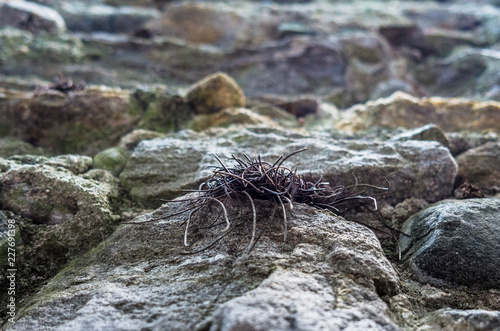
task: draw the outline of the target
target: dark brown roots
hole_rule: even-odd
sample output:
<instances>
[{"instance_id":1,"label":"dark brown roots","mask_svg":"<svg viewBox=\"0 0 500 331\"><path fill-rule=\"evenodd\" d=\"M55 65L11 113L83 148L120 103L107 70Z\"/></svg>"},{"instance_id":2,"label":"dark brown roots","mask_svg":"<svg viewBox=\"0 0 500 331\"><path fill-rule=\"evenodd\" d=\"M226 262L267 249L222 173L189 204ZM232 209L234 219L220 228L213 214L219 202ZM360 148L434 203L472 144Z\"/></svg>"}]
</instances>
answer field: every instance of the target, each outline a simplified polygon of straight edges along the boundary
<instances>
[{"instance_id":1,"label":"dark brown roots","mask_svg":"<svg viewBox=\"0 0 500 331\"><path fill-rule=\"evenodd\" d=\"M227 201L248 201L252 212L252 232L250 241L243 253L249 253L258 241L257 232L257 214L254 200L270 200L276 203L272 218L278 205L281 209L283 217L283 246L286 242L287 228L287 219L286 204L292 211L294 203L304 203L320 209L325 209L337 214L359 205L369 206L370 211L375 213L378 209L376 198L365 191L385 192L389 190L389 182L385 179L388 187L381 187L368 184L360 184L354 175L355 183L349 186L339 185L332 188L328 182L322 182L322 176L316 181L309 181L302 175L298 175L296 166L290 168L283 166L284 161L306 149L300 149L284 157L280 156L273 164L262 161L260 155L252 159L243 153L244 159L240 159L233 156L234 166L230 167L224 164L218 156L214 155L220 165L215 167L212 176L206 181L201 184L197 190L188 190L197 193L197 197L180 200L161 200L168 203L175 202L188 202L188 206L178 212L147 221L133 224L142 224L168 218L189 212L184 231L184 243L186 247L191 246L188 239L190 226L193 221L193 216L202 210L215 204L220 207L220 215L209 227L225 224L225 228L220 233L218 237L205 247L188 252L188 254L198 253L212 247L234 230L238 223L230 220L226 205ZM378 218L393 237L392 231L400 232L384 222L382 217ZM217 223L222 215L224 222ZM388 233L387 231L376 228L376 230Z\"/></svg>"}]
</instances>

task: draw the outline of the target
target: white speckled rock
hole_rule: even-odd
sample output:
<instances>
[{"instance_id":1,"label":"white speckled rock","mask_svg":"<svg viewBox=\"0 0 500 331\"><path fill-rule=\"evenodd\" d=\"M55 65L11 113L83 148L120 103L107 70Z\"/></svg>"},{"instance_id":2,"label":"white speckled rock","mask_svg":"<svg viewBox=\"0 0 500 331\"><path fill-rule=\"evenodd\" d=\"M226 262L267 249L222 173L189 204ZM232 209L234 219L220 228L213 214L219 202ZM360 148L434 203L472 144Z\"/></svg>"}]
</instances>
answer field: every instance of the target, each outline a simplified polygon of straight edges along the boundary
<instances>
[{"instance_id":1,"label":"white speckled rock","mask_svg":"<svg viewBox=\"0 0 500 331\"><path fill-rule=\"evenodd\" d=\"M91 157L71 155L48 158L29 155L11 160L0 159L0 195L1 209L8 210L9 220L14 223L18 232L16 248L16 265L18 270L16 274L16 299L20 302L35 291L64 267L71 260L83 254L107 237L117 227L116 218L113 214L111 200L117 198L119 192L113 184L83 178L74 174L91 167ZM4 238L0 242L0 259L7 261L7 251ZM0 286L5 287L7 280L2 272ZM0 300L7 301L7 291L0 293ZM32 164L22 164L23 160ZM3 306L0 310L4 313Z\"/></svg>"}]
</instances>

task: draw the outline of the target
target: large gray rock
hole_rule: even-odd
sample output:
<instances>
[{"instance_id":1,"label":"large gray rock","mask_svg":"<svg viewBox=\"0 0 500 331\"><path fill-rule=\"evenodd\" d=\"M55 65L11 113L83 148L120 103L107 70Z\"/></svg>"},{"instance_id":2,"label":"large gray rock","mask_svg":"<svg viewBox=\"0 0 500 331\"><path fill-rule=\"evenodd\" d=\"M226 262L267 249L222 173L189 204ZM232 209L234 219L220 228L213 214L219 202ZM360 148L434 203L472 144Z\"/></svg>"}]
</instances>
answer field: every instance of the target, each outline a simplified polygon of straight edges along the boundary
<instances>
[{"instance_id":1,"label":"large gray rock","mask_svg":"<svg viewBox=\"0 0 500 331\"><path fill-rule=\"evenodd\" d=\"M472 199L458 201L452 200L444 201L430 207L410 217L403 225L402 230L411 237L401 236L400 241L403 256L410 266L416 278L422 282L440 286L449 283L464 285L480 288L498 288L500 284L500 276L498 272L500 265L500 246L497 236L500 230L500 222L498 216L500 209L500 199Z\"/></svg>"},{"instance_id":2,"label":"large gray rock","mask_svg":"<svg viewBox=\"0 0 500 331\"><path fill-rule=\"evenodd\" d=\"M13 161L19 164L28 165L40 165L52 167L58 169L63 169L68 170L72 173L76 175L82 174L89 170L92 166L92 159L91 157L73 154L68 154L51 157L46 157L27 154L29 155L16 155L9 158L9 161Z\"/></svg>"},{"instance_id":3,"label":"large gray rock","mask_svg":"<svg viewBox=\"0 0 500 331\"><path fill-rule=\"evenodd\" d=\"M434 95L439 95L445 97L484 97L493 88L498 85L500 77L497 75L500 67L500 58L497 51L493 50L478 50L474 48L467 48L453 53L445 59L433 58L423 64L416 67L415 74L415 78L421 86L425 87L429 94Z\"/></svg>"},{"instance_id":4,"label":"large gray rock","mask_svg":"<svg viewBox=\"0 0 500 331\"><path fill-rule=\"evenodd\" d=\"M243 330L247 328L254 330L330 330L345 327L355 330L367 329L376 330L398 330L398 328L384 316L376 316L371 305L366 306L361 304L356 307L339 306L339 295L324 276L292 271L280 271L273 273L255 289L220 306L211 318L203 325L215 331ZM331 307L340 307L335 310Z\"/></svg>"},{"instance_id":5,"label":"large gray rock","mask_svg":"<svg viewBox=\"0 0 500 331\"><path fill-rule=\"evenodd\" d=\"M365 32L345 33L338 39L343 47L343 53L349 57L345 73L345 83L351 97L351 103L366 102L372 93L378 85L380 83L393 78L390 66L392 56L390 48L385 40L376 34L371 35Z\"/></svg>"},{"instance_id":6,"label":"large gray rock","mask_svg":"<svg viewBox=\"0 0 500 331\"><path fill-rule=\"evenodd\" d=\"M433 124L429 124L422 127L407 131L397 135L391 137L391 140L398 141L418 140L427 141L436 141L441 143L444 147L449 147L449 143L446 137L441 129L437 126Z\"/></svg>"},{"instance_id":7,"label":"large gray rock","mask_svg":"<svg viewBox=\"0 0 500 331\"><path fill-rule=\"evenodd\" d=\"M160 198L169 198L179 195L178 189L197 188L199 184L211 175L210 166L217 162L211 153L217 153L223 160L242 153L250 155L260 154L264 160L273 161L281 155L285 155L307 146L307 150L284 163L288 165L300 163L299 170L305 174L313 173L312 177L318 177L321 170L324 174L324 179L335 186L340 184L349 185L355 182L354 174L363 183L385 186L384 176L390 181L391 190L378 198L382 201L395 204L411 197L424 199L433 202L451 196L457 167L447 148L436 142L422 141L389 142L381 143L356 140L347 140L333 139L326 135L312 135L303 133L295 133L274 129L255 129L220 130L204 133L195 133L188 131L182 131L167 138L144 141L136 147L121 176L122 183L130 190L132 197L138 201L157 206Z\"/></svg>"},{"instance_id":8,"label":"large gray rock","mask_svg":"<svg viewBox=\"0 0 500 331\"><path fill-rule=\"evenodd\" d=\"M242 42L242 39L248 39L250 19L242 15L232 6L220 3L195 3L180 3L169 6L160 18L147 23L146 28L153 31L156 34L165 34L188 41L195 44L208 44L228 50L233 48Z\"/></svg>"},{"instance_id":9,"label":"large gray rock","mask_svg":"<svg viewBox=\"0 0 500 331\"><path fill-rule=\"evenodd\" d=\"M249 242L252 229L251 214L248 206L228 203L232 222L240 224L226 237L210 249L193 255L185 255L182 243L185 228L180 225L188 219L186 214L157 223L121 226L108 240L54 278L31 302L30 306L19 312L17 323L10 326L10 330L47 327L56 330L111 329L118 330L142 329L161 330L182 330L191 329L232 330L247 328L257 330L318 330L370 328L374 330L399 330L387 315L387 307L379 295L394 295L398 290L398 277L384 256L377 239L368 229L328 213L297 203L288 218L288 238L283 249L283 222L280 211L273 213L273 203L256 199L258 214L258 231L263 233L254 250L247 254L241 254ZM193 229L210 223L219 213L218 208L209 208L193 218L189 241L195 249L207 244L221 229ZM135 221L142 221L184 208L182 204L165 206L155 212L138 217ZM243 215L236 217L241 206Z\"/></svg>"},{"instance_id":10,"label":"large gray rock","mask_svg":"<svg viewBox=\"0 0 500 331\"><path fill-rule=\"evenodd\" d=\"M494 24L495 19L497 19L498 11L492 8L488 8L488 1L482 2L473 12L467 6L467 2L462 2L458 1L459 5L454 5L458 2L444 1L433 1L424 3L420 3L413 1L408 1L412 9L406 9L405 16L411 19L415 24L416 29L408 29L405 34L402 30L397 38L392 39L400 45L412 48L422 53L423 56L436 55L440 57L447 55L455 49L465 45L472 45L478 47L485 46L489 43L494 43L495 37L488 33L488 25Z\"/></svg>"},{"instance_id":11,"label":"large gray rock","mask_svg":"<svg viewBox=\"0 0 500 331\"><path fill-rule=\"evenodd\" d=\"M450 148L452 155L457 156L470 149L476 148L489 142L496 142L500 141L498 134L491 131L487 133L473 132L454 132L446 134L446 137L449 142Z\"/></svg>"}]
</instances>

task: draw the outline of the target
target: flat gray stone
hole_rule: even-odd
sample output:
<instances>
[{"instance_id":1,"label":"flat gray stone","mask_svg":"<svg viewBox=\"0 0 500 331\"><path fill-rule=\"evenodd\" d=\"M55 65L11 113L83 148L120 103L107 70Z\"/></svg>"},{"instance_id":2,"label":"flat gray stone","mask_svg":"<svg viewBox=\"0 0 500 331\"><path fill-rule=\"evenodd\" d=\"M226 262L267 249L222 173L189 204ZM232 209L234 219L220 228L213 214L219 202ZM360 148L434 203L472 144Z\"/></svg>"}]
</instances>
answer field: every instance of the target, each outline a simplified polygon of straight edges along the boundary
<instances>
[{"instance_id":1,"label":"flat gray stone","mask_svg":"<svg viewBox=\"0 0 500 331\"><path fill-rule=\"evenodd\" d=\"M390 330L400 329L384 316L377 316L374 311L366 307L361 306L354 308L338 307L339 295L328 283L327 278L319 275L315 275L294 271L277 271L264 281L255 289L222 305L204 325L215 331L243 330L247 329L263 331L268 330L329 330L346 327L351 329Z\"/></svg>"}]
</instances>

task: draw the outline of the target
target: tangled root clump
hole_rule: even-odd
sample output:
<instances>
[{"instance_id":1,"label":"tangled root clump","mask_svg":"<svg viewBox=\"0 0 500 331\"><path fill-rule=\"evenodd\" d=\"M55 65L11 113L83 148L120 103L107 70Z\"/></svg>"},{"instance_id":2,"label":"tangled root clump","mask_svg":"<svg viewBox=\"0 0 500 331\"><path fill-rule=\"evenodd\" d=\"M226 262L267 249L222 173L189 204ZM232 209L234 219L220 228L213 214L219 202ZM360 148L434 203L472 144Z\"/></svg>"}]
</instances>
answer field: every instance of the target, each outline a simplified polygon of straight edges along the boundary
<instances>
[{"instance_id":1,"label":"tangled root clump","mask_svg":"<svg viewBox=\"0 0 500 331\"><path fill-rule=\"evenodd\" d=\"M231 160L236 163L231 167L225 165L218 156L214 154L220 166L214 166L211 177L200 185L197 190L185 190L187 191L196 192L198 196L182 200L161 200L168 203L175 202L189 202L188 207L173 214L163 216L144 222L133 222L133 224L140 224L152 222L190 212L185 222L184 243L186 247L190 246L188 239L189 230L195 214L201 210L214 204L220 206L221 212L208 228L220 225L226 225L219 236L208 245L202 248L186 253L191 254L203 251L211 247L229 234L238 225L231 222L226 205L229 200L248 201L252 211L252 233L250 242L245 250L246 254L253 249L258 239L256 235L257 227L257 214L254 200L271 200L281 207L283 218L283 246L286 242L287 228L287 215L285 205L286 203L292 211L294 203L304 203L320 209L325 209L339 215L353 203L364 204L369 201L375 212L377 208L377 201L374 197L363 194L366 188L382 191L388 191L390 186L382 187L366 184L359 184L355 177L355 184L349 186L339 185L332 188L328 182L322 182L322 175L314 182L308 180L302 175L297 174L297 168L294 166L290 168L283 165L286 160L293 156L306 150L305 148L291 153L286 156L281 156L273 163L262 161L260 154L252 159L243 153L244 159L238 158L232 155ZM222 215L224 219L222 222L216 223ZM273 211L271 218L275 216Z\"/></svg>"}]
</instances>

